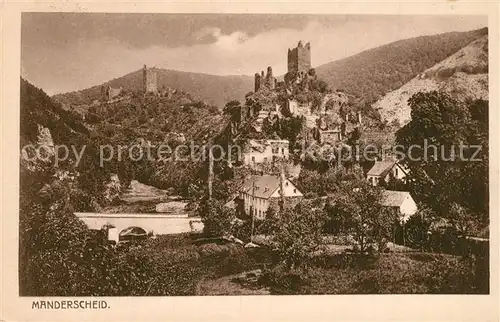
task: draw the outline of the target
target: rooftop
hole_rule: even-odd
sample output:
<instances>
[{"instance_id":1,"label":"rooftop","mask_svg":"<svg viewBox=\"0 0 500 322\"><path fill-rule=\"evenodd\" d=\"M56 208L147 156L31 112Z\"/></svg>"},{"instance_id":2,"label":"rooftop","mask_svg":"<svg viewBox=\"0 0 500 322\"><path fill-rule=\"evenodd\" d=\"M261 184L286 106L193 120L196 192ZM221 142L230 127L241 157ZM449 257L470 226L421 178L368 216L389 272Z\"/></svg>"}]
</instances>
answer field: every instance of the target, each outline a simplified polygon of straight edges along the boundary
<instances>
[{"instance_id":1,"label":"rooftop","mask_svg":"<svg viewBox=\"0 0 500 322\"><path fill-rule=\"evenodd\" d=\"M373 167L368 171L367 175L372 176L385 176L396 163L396 161L375 161L375 163Z\"/></svg>"},{"instance_id":2,"label":"rooftop","mask_svg":"<svg viewBox=\"0 0 500 322\"><path fill-rule=\"evenodd\" d=\"M382 203L383 206L392 207L400 207L404 201L407 197L411 197L410 193L406 191L398 191L386 190L384 192L383 190Z\"/></svg>"},{"instance_id":3,"label":"rooftop","mask_svg":"<svg viewBox=\"0 0 500 322\"><path fill-rule=\"evenodd\" d=\"M271 175L255 175L244 181L242 191L257 197L266 199L270 198L273 193L279 188L280 184L280 177Z\"/></svg>"}]
</instances>

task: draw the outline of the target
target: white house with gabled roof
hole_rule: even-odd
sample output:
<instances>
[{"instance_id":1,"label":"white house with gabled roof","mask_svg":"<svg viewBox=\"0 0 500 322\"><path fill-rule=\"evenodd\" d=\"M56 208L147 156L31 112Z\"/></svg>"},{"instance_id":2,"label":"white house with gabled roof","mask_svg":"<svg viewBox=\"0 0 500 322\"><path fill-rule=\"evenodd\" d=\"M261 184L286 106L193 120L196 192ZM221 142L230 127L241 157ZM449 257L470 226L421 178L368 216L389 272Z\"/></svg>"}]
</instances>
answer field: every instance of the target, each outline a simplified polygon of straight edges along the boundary
<instances>
[{"instance_id":1,"label":"white house with gabled roof","mask_svg":"<svg viewBox=\"0 0 500 322\"><path fill-rule=\"evenodd\" d=\"M244 203L244 207L246 215L253 216L257 219L264 219L267 211L271 207L278 207L281 194L281 183L280 176L266 175L256 175L248 178L244 183L240 191L240 197ZM286 202L294 203L299 201L304 196L289 179L285 178L283 192Z\"/></svg>"},{"instance_id":2,"label":"white house with gabled roof","mask_svg":"<svg viewBox=\"0 0 500 322\"><path fill-rule=\"evenodd\" d=\"M417 212L417 205L412 197L409 192L405 191L399 191L385 190L382 194L382 199L381 204L385 207L393 209L397 212L399 216L399 220L402 222L406 222L411 216Z\"/></svg>"},{"instance_id":3,"label":"white house with gabled roof","mask_svg":"<svg viewBox=\"0 0 500 322\"><path fill-rule=\"evenodd\" d=\"M367 179L370 184L374 186L377 186L381 184L382 180L387 183L392 175L396 179L404 181L409 172L408 168L403 165L397 161L392 160L390 161L376 161L372 168L368 171L367 175Z\"/></svg>"}]
</instances>

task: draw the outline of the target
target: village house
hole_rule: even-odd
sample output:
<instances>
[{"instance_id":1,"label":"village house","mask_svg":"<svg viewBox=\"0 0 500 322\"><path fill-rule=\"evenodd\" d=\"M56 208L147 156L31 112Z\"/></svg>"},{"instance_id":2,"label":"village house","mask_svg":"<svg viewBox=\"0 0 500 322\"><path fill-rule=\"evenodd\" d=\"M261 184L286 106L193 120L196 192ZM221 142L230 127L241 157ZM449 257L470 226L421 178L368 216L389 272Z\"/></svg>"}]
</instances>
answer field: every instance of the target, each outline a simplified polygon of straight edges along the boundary
<instances>
[{"instance_id":1,"label":"village house","mask_svg":"<svg viewBox=\"0 0 500 322\"><path fill-rule=\"evenodd\" d=\"M264 140L250 140L246 146L242 154L242 160L245 165L252 165L264 163L269 163L274 162L280 159L285 159L286 161L289 157L289 140L276 140L266 139Z\"/></svg>"},{"instance_id":2,"label":"village house","mask_svg":"<svg viewBox=\"0 0 500 322\"><path fill-rule=\"evenodd\" d=\"M372 168L368 171L367 175L367 179L370 184L374 186L378 186L383 180L386 184L391 177L400 180L404 180L408 173L408 169L397 161L393 160L388 161L376 161Z\"/></svg>"},{"instance_id":3,"label":"village house","mask_svg":"<svg viewBox=\"0 0 500 322\"><path fill-rule=\"evenodd\" d=\"M411 196L409 192L405 191L398 191L384 190L382 198L382 204L384 207L388 207L396 211L400 218L401 222L406 222L417 210L417 206L414 200Z\"/></svg>"},{"instance_id":4,"label":"village house","mask_svg":"<svg viewBox=\"0 0 500 322\"><path fill-rule=\"evenodd\" d=\"M279 201L281 197L281 181L280 176L266 175L259 176L257 175L251 177L247 180L244 183L239 196L243 201L245 213L249 216L254 216L254 218L260 220L265 219L266 211L271 207L277 210L279 205ZM283 187L284 185L283 194L287 205L297 203L303 196L303 195L288 178L284 178Z\"/></svg>"}]
</instances>

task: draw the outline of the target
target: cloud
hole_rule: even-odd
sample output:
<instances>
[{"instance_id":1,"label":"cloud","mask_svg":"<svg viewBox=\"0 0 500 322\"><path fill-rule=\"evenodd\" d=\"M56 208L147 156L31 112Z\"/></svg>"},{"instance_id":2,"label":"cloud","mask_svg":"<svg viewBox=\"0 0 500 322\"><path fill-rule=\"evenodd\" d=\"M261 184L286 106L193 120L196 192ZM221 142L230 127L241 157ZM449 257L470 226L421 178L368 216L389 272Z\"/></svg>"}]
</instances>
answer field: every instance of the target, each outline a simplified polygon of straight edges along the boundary
<instances>
[{"instance_id":1,"label":"cloud","mask_svg":"<svg viewBox=\"0 0 500 322\"><path fill-rule=\"evenodd\" d=\"M194 35L197 40L203 40L207 38L207 36L212 36L215 38L219 35L221 34L221 29L216 27L205 27L199 30L200 31L195 32L195 35Z\"/></svg>"},{"instance_id":2,"label":"cloud","mask_svg":"<svg viewBox=\"0 0 500 322\"><path fill-rule=\"evenodd\" d=\"M244 30L240 30L224 33L217 26L201 28L195 34L201 43L170 48L168 44L143 48L132 47L110 38L79 42L75 45L56 49L50 47L36 48L36 55L29 55L29 59L23 59L23 72L27 78L51 94L61 92L86 88L123 75L138 69L144 64L163 68L194 72L224 75L242 74L251 75L272 66L275 76L286 72L287 48L295 47L299 39L312 44L312 65L316 66L352 55L361 51L401 39L456 30L469 30L481 27L486 24L482 19L462 19L457 28L457 19L441 19L444 17L422 17L414 16L394 19L373 18L353 19L336 26L328 26L312 20L301 30L287 28L273 29L250 36Z\"/></svg>"}]
</instances>

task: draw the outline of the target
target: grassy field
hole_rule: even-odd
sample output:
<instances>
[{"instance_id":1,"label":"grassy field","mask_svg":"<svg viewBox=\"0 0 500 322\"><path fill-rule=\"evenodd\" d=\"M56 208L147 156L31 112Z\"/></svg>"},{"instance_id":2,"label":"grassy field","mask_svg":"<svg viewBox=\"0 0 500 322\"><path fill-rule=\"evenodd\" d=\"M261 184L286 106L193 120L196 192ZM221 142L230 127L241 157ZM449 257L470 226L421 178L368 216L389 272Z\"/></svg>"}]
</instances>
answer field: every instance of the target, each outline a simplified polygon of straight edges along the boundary
<instances>
[{"instance_id":1,"label":"grassy field","mask_svg":"<svg viewBox=\"0 0 500 322\"><path fill-rule=\"evenodd\" d=\"M391 253L382 254L378 257L370 257L351 255L344 255L321 257L306 269L287 271L277 266L266 273L253 285L244 284L237 282L242 274L219 278L215 280L203 280L200 289L204 295L235 295L268 294L379 294L465 294L488 293L487 283L489 278L482 276L474 276L471 267L459 257L447 255L420 253Z\"/></svg>"},{"instance_id":2,"label":"grassy field","mask_svg":"<svg viewBox=\"0 0 500 322\"><path fill-rule=\"evenodd\" d=\"M267 254L261 255L247 252L242 246L215 239L204 239L202 235L192 234L181 234L177 235L159 236L155 239L150 239L133 246L129 246L129 252L135 256L145 259L151 264L155 276L146 292L146 290L141 294L162 296L167 295L196 295L200 283L205 280L212 280L246 271L263 267L264 263L269 261Z\"/></svg>"},{"instance_id":3,"label":"grassy field","mask_svg":"<svg viewBox=\"0 0 500 322\"><path fill-rule=\"evenodd\" d=\"M315 257L305 268L289 271L282 268L271 253L263 248L248 250L238 245L217 240L203 240L201 235L182 234L175 236L160 236L132 249L134 253L145 255L155 266L157 277L151 284L146 295L248 295L271 294L441 294L459 294L488 293L488 273L477 271L473 260L451 255L413 252L396 253L386 253L375 256L348 254L326 254ZM245 272L251 272L251 278L245 278Z\"/></svg>"}]
</instances>

